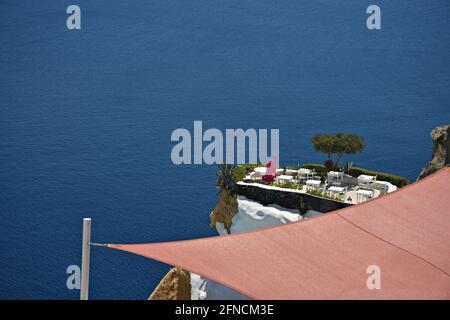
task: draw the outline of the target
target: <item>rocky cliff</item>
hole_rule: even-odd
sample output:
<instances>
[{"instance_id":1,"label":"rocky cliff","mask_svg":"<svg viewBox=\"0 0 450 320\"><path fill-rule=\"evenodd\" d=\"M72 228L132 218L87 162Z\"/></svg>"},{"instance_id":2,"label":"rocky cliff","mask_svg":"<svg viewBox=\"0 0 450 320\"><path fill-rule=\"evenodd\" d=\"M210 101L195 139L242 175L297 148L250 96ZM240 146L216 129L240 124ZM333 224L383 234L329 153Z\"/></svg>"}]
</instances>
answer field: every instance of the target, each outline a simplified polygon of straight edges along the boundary
<instances>
[{"instance_id":1,"label":"rocky cliff","mask_svg":"<svg viewBox=\"0 0 450 320\"><path fill-rule=\"evenodd\" d=\"M441 126L433 129L430 135L433 142L432 159L428 162L426 166L419 175L418 180L419 180L437 171L445 166L450 164L450 123L449 125Z\"/></svg>"},{"instance_id":2,"label":"rocky cliff","mask_svg":"<svg viewBox=\"0 0 450 320\"><path fill-rule=\"evenodd\" d=\"M191 284L190 273L179 268L175 267L168 272L158 285L150 296L148 300L191 300ZM238 211L238 203L236 194L230 194L226 191L222 191L218 201L214 209L210 215L211 223L211 227L216 228L216 222L222 223L229 234L231 232L232 218Z\"/></svg>"},{"instance_id":3,"label":"rocky cliff","mask_svg":"<svg viewBox=\"0 0 450 320\"><path fill-rule=\"evenodd\" d=\"M171 269L161 281L150 296L148 300L191 300L191 292L190 273L179 268L176 267Z\"/></svg>"},{"instance_id":4,"label":"rocky cliff","mask_svg":"<svg viewBox=\"0 0 450 320\"><path fill-rule=\"evenodd\" d=\"M214 209L210 214L211 226L212 228L216 228L216 222L224 223L224 226L228 233L230 233L230 229L232 224L232 220L233 216L237 213L238 209L238 203L236 194L231 195L226 190L221 191L219 199Z\"/></svg>"}]
</instances>

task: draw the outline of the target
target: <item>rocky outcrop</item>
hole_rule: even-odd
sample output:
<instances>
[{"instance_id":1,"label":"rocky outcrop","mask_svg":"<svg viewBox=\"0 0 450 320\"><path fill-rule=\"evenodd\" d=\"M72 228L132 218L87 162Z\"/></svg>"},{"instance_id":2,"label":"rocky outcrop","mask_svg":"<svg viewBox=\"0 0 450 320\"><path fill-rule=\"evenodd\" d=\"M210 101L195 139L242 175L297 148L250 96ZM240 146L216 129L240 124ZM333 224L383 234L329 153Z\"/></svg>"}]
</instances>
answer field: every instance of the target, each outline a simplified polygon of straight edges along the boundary
<instances>
[{"instance_id":1,"label":"rocky outcrop","mask_svg":"<svg viewBox=\"0 0 450 320\"><path fill-rule=\"evenodd\" d=\"M432 159L428 162L426 166L419 175L418 180L419 180L437 171L445 166L450 164L450 124L444 126L438 127L432 130L430 135L433 142L433 148Z\"/></svg>"},{"instance_id":2,"label":"rocky outcrop","mask_svg":"<svg viewBox=\"0 0 450 320\"><path fill-rule=\"evenodd\" d=\"M232 224L232 219L238 210L238 203L236 194L232 195L227 192L226 190L221 191L219 199L214 209L210 214L211 226L212 228L216 228L216 222L224 223L224 226L228 233L231 233L230 229Z\"/></svg>"},{"instance_id":3,"label":"rocky outcrop","mask_svg":"<svg viewBox=\"0 0 450 320\"><path fill-rule=\"evenodd\" d=\"M191 300L191 292L190 273L179 268L175 267L170 270L166 275L160 282L156 288L150 296L148 300Z\"/></svg>"},{"instance_id":4,"label":"rocky outcrop","mask_svg":"<svg viewBox=\"0 0 450 320\"><path fill-rule=\"evenodd\" d=\"M190 273L179 268L176 267L171 269L160 282L149 298L149 300L191 300L191 290ZM211 227L216 228L216 223L218 222L222 223L229 234L232 223L232 219L238 210L237 194L231 195L227 191L222 191L218 201L214 209L210 215L211 223Z\"/></svg>"}]
</instances>

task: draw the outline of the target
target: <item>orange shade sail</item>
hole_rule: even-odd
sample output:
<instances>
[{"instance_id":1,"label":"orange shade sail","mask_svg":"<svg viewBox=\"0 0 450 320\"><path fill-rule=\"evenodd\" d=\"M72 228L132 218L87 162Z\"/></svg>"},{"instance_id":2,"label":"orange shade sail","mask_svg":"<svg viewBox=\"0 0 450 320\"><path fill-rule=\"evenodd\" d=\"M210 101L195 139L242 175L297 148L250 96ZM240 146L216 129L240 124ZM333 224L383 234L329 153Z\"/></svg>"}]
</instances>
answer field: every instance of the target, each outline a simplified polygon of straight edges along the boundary
<instances>
[{"instance_id":1,"label":"orange shade sail","mask_svg":"<svg viewBox=\"0 0 450 320\"><path fill-rule=\"evenodd\" d=\"M437 173L385 196L357 205L309 219L279 226L245 233L182 241L142 244L111 244L111 248L126 251L185 269L226 286L255 299L450 299L450 168L444 168ZM380 289L369 289L367 285L368 267L373 265L380 267Z\"/></svg>"}]
</instances>

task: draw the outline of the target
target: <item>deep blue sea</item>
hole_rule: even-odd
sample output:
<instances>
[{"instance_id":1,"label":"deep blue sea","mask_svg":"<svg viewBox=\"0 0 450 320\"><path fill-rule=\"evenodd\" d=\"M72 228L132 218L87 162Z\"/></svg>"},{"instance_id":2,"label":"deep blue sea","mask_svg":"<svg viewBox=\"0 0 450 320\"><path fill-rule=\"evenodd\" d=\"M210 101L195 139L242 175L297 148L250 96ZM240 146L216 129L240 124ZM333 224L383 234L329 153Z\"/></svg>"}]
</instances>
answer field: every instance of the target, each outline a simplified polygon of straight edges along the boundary
<instances>
[{"instance_id":1,"label":"deep blue sea","mask_svg":"<svg viewBox=\"0 0 450 320\"><path fill-rule=\"evenodd\" d=\"M450 121L450 2L446 0L385 1L341 0L286 0L280 1L258 0L156 0L128 1L102 0L38 1L0 0L0 299L78 299L79 291L66 289L66 266L80 264L82 217L93 217L92 240L96 242L135 243L188 239L217 235L209 226L209 214L218 198L214 183L216 167L204 165L178 166L171 163L171 132L178 127L192 130L194 120L202 120L204 128L280 128L280 159L282 164L323 162L325 156L314 151L310 142L311 134L322 132L349 132L364 135L368 146L362 153L348 158L363 167L395 173L414 180L431 155L430 130ZM170 266L126 253L95 247L91 256L91 299L145 299ZM366 9L371 3L381 6L382 30L369 31L366 26ZM66 9L71 3L81 6L82 29L69 31L66 27Z\"/></svg>"}]
</instances>

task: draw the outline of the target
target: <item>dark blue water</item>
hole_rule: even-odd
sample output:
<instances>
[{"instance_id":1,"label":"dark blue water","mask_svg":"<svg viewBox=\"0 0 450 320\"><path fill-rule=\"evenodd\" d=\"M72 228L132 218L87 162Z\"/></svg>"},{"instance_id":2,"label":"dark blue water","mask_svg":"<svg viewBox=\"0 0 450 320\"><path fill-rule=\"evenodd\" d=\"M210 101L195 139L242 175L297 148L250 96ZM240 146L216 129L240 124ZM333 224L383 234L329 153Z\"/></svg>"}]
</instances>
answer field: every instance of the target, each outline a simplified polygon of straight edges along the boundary
<instances>
[{"instance_id":1,"label":"dark blue water","mask_svg":"<svg viewBox=\"0 0 450 320\"><path fill-rule=\"evenodd\" d=\"M309 140L312 133L341 131L359 133L366 138L368 146L362 153L351 158L357 165L403 175L413 180L430 157L431 147L429 132L433 127L450 122L450 14L450 4L447 0L421 1L375 1L382 8L382 31L369 31L366 27L366 7L373 2L357 0L287 1L250 0L138 1L34 1L2 0L0 4L0 263L0 298L78 298L79 292L66 289L66 266L80 263L82 217L93 217L93 241L119 243L146 242L198 238L217 234L207 225L217 194L214 184L215 166L174 166L170 160L170 133L177 128L192 128L193 120L203 120L204 128L280 128L280 157L282 163L323 162L324 156L314 152ZM95 247L92 252L91 297L99 299L145 299L169 267L140 257ZM67 31L65 22L67 5L79 4L82 11L82 31Z\"/></svg>"}]
</instances>

